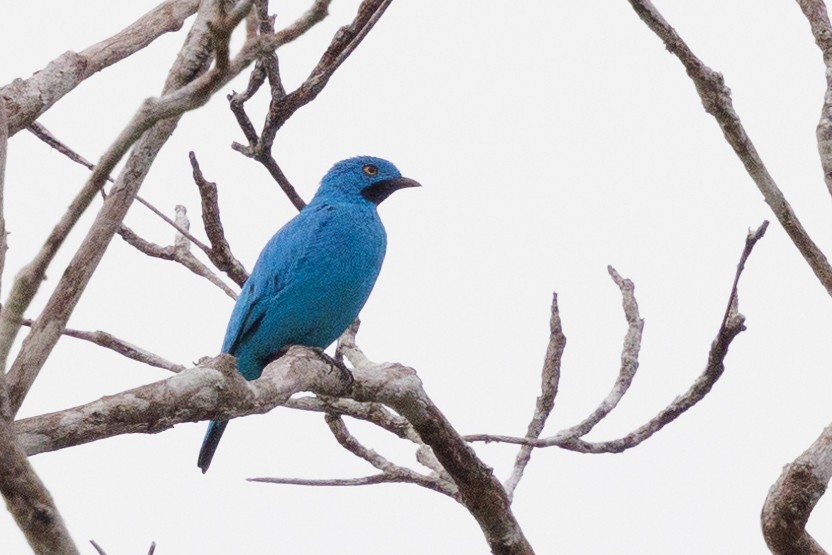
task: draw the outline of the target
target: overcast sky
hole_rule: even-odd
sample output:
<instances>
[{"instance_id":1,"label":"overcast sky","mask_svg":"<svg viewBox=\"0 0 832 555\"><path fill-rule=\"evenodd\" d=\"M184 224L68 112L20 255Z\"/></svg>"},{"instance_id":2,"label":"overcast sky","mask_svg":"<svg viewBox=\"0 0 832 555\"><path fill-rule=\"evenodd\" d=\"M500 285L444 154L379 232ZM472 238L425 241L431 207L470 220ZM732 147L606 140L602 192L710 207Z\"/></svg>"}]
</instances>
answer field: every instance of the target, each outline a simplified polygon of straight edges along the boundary
<instances>
[{"instance_id":1,"label":"overcast sky","mask_svg":"<svg viewBox=\"0 0 832 555\"><path fill-rule=\"evenodd\" d=\"M618 290L606 274L607 263L634 281L645 326L640 372L624 401L588 438L615 439L639 426L684 391L701 371L723 314L746 231L773 217L676 60L625 2L457 2L397 0L316 101L298 112L278 135L274 153L288 176L307 200L332 162L358 154L382 155L425 186L393 195L379 210L389 233L387 262L363 314L359 342L371 360L396 360L416 368L429 394L461 433L523 434L533 409L547 339L550 295L557 290L567 342L560 392L546 435L578 422L596 407L616 378L625 324ZM642 445L621 455L581 455L552 448L536 452L514 500L514 512L537 553L726 554L765 552L758 519L765 495L783 467L811 443L830 420L832 302L775 222L750 259L739 290L748 329L731 346L725 375L704 401ZM247 483L254 476L329 478L368 475L375 471L339 448L319 416L279 410L231 423L207 476L195 467L205 423L182 425L160 434L123 436L32 458L83 553L92 554L91 538L113 555L144 553L154 540L159 554L294 553L447 554L488 552L481 531L465 509L440 495L409 484L317 489ZM814 132L825 87L822 59L796 2L768 0L655 0L658 7L705 63L724 74L740 116L773 176L821 248L832 253L832 211L817 156ZM184 365L218 351L233 302L218 289L171 262L148 259L116 238L69 324L77 329L103 329ZM246 86L247 73L197 112L186 114L139 193L171 215L176 204L187 205L200 238L198 199L186 153L195 150L207 178L219 185L224 224L234 252L250 270L262 245L295 211L261 167L228 148L242 137L223 97ZM53 133L86 157L96 161L145 98L158 94L185 30L88 79L40 119ZM87 0L5 4L0 22L0 84L29 76L68 49L79 50L115 33L157 3L145 0L122 3ZM5 199L10 240L3 299L13 275L31 257L88 174L23 131L10 140ZM21 417L71 407L170 375L72 339L61 341L21 409ZM302 81L338 27L351 19L359 2L338 1L327 20L279 53L285 82L290 89ZM396 461L414 465L412 448L366 426L348 423L363 442ZM137 204L127 221L140 234L161 244L172 243L172 230ZM808 526L821 545L832 546L832 500L823 499ZM0 553L26 553L28 548L8 513L0 516ZM476 449L503 479L511 469L515 447L492 445ZM50 270L44 293L51 289L84 233L77 230ZM306 8L306 1L273 2L281 27ZM261 118L267 99L249 104L252 117ZM34 317L47 296L41 294L28 314Z\"/></svg>"}]
</instances>

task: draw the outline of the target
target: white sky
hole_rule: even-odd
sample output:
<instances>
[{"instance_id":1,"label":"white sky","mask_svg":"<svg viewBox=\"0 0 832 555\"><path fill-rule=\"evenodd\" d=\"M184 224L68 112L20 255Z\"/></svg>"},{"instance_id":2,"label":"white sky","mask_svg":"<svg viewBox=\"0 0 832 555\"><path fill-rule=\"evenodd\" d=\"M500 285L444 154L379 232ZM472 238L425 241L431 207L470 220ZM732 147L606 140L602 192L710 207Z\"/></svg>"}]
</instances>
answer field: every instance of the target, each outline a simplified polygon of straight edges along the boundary
<instances>
[{"instance_id":1,"label":"white sky","mask_svg":"<svg viewBox=\"0 0 832 555\"><path fill-rule=\"evenodd\" d=\"M425 187L396 194L380 208L390 236L386 265L364 312L360 344L374 360L396 360L415 367L435 401L461 433L523 433L532 412L547 335L550 292L557 290L568 341L558 402L546 433L574 424L595 408L616 377L625 324L618 291L605 272L608 263L633 280L646 326L639 375L624 401L589 439L614 439L640 425L686 389L702 368L721 319L746 230L773 216L699 100L683 69L625 2L454 2L398 0L314 103L302 109L278 135L274 154L307 200L332 162L357 154L386 156ZM515 497L514 512L538 553L639 554L761 553L766 549L758 526L762 502L782 468L810 444L829 421L831 302L776 222L752 255L740 287L740 305L749 327L731 347L725 375L702 403L638 448L620 455L583 455L552 449L536 452ZM37 457L32 462L49 488L83 553L95 553L86 541L93 538L112 555L143 552L156 540L158 554L291 553L485 553L488 549L472 516L446 497L409 485L317 489L247 483L253 476L350 477L375 471L336 446L320 416L279 411L232 422L207 476L194 465L205 424L182 425L161 434L124 436ZM657 0L658 7L705 62L724 74L743 122L774 177L822 248L832 253L829 199L818 162L814 134L824 90L824 69L807 24L795 2L760 0ZM70 322L75 329L103 329L183 364L217 352L232 304L220 290L173 263L147 259L116 238ZM251 269L261 245L294 211L262 168L228 148L242 137L223 99L231 87L199 112L186 115L144 184L141 195L172 215L174 204L186 204L199 237L198 198L186 154L194 149L208 179L218 182L227 235L237 256ZM84 156L96 161L144 98L158 93L184 30L88 80L43 116L41 123ZM155 5L156 1L119 2L44 2L36 12L25 3L6 2L0 22L0 83L28 76L67 49L78 50L109 36ZM31 257L88 173L21 131L10 141L6 197L10 245L3 298L14 272ZM71 338L61 341L21 410L24 416L65 408L168 376ZM279 54L287 88L301 83L337 27L352 19L357 2L335 2L329 19ZM379 432L349 423L364 443L400 462L412 461L413 449ZM173 233L139 205L127 220L144 237L169 245ZM808 526L822 545L832 546L832 502L822 499ZM9 515L0 515L0 553L26 553L28 548ZM492 445L476 449L503 479L507 476L516 448ZM50 271L46 294L84 233L78 230ZM284 25L307 5L304 1L272 2ZM249 112L259 119L266 103L262 95Z\"/></svg>"}]
</instances>

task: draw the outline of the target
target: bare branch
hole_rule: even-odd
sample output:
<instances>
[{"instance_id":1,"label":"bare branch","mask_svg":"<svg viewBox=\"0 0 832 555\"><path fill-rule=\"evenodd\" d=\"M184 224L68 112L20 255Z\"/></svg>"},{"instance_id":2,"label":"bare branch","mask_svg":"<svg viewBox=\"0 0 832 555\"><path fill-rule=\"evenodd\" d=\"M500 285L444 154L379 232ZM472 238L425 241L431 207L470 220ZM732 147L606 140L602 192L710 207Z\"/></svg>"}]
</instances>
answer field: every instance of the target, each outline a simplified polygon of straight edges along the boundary
<instances>
[{"instance_id":1,"label":"bare branch","mask_svg":"<svg viewBox=\"0 0 832 555\"><path fill-rule=\"evenodd\" d=\"M420 380L413 369L393 364L365 365L353 369L355 379L350 397L356 400L382 402L406 418L412 425L424 443L430 446L437 458L459 488L460 501L478 522L493 554L530 554L534 552L524 535L510 508L510 502L503 487L495 477L491 468L485 465L452 426L423 390Z\"/></svg>"},{"instance_id":2,"label":"bare branch","mask_svg":"<svg viewBox=\"0 0 832 555\"><path fill-rule=\"evenodd\" d=\"M806 530L806 524L815 506L824 494L832 477L832 425L826 427L816 441L792 463L785 466L782 473L769 492L762 510L761 521L764 537L769 548L774 555L823 555L827 553Z\"/></svg>"},{"instance_id":3,"label":"bare branch","mask_svg":"<svg viewBox=\"0 0 832 555\"><path fill-rule=\"evenodd\" d=\"M91 170L95 170L95 165L91 162L54 136L47 128L38 122L34 122L27 129L42 141L73 161ZM206 245L190 234L188 230L181 227L157 208L139 195L136 195L135 200L155 214L182 235L189 239L192 243L208 254L210 250ZM131 238L135 238L138 244L144 241L128 228L122 225L118 232L124 237L125 233ZM105 179L110 182L114 182L113 178L108 175ZM107 197L102 188L101 193L103 198ZM137 246L126 238L129 245Z\"/></svg>"},{"instance_id":4,"label":"bare branch","mask_svg":"<svg viewBox=\"0 0 832 555\"><path fill-rule=\"evenodd\" d=\"M538 438L544 429L547 420L553 408L558 390L562 357L566 343L566 338L563 333L557 300L557 293L553 293L551 306L550 329L550 335L541 375L541 393L536 402L535 411L526 433L526 438ZM513 500L513 496L531 456L533 447L524 444L518 451L512 472L505 484L505 488L510 500Z\"/></svg>"},{"instance_id":5,"label":"bare branch","mask_svg":"<svg viewBox=\"0 0 832 555\"><path fill-rule=\"evenodd\" d=\"M295 90L286 95L280 78L277 57L269 53L262 61L262 69L255 68L246 93L229 97L231 108L248 141L248 147L234 142L232 148L260 162L269 172L296 208L300 210L306 205L272 156L272 146L277 132L293 113L314 99L323 89L334 72L355 49L379 19L390 4L391 0L365 0L360 6L355 18L350 25L341 28L308 78ZM242 105L263 84L262 71L268 75L272 96L268 113L259 139ZM269 32L271 23L261 7L259 14L261 32Z\"/></svg>"},{"instance_id":6,"label":"bare branch","mask_svg":"<svg viewBox=\"0 0 832 555\"><path fill-rule=\"evenodd\" d=\"M312 101L323 89L336 70L357 47L383 14L392 0L363 0L352 23L339 29L328 48L308 78L297 89L286 95L273 98L260 140L257 146L258 152L270 152L277 131L296 110Z\"/></svg>"},{"instance_id":7,"label":"bare branch","mask_svg":"<svg viewBox=\"0 0 832 555\"><path fill-rule=\"evenodd\" d=\"M349 416L356 419L367 421L383 429L400 438L408 440L419 445L423 445L415 431L406 419L392 412L379 403L360 403L351 399L308 397L291 398L285 405L286 408L326 414L331 413Z\"/></svg>"},{"instance_id":8,"label":"bare branch","mask_svg":"<svg viewBox=\"0 0 832 555\"><path fill-rule=\"evenodd\" d=\"M25 453L17 442L11 421L5 418L0 418L0 451L3 455L0 465L0 490L6 502L6 507L13 517L35 553L42 553L76 555L78 552L58 511L51 496L29 463Z\"/></svg>"},{"instance_id":9,"label":"bare branch","mask_svg":"<svg viewBox=\"0 0 832 555\"><path fill-rule=\"evenodd\" d=\"M242 264L233 255L226 239L220 216L217 188L216 184L205 179L194 152L190 152L189 156L193 171L193 178L201 196L202 217L205 230L211 244L211 248L207 253L212 263L221 271L225 272L241 288L249 276Z\"/></svg>"},{"instance_id":10,"label":"bare branch","mask_svg":"<svg viewBox=\"0 0 832 555\"><path fill-rule=\"evenodd\" d=\"M763 237L768 225L766 220L758 229L748 233L743 251L738 264L725 315L710 350L707 365L703 372L683 395L678 397L650 421L623 437L615 440L599 442L590 442L580 439L574 435L574 428L569 428L550 437L541 439L532 439L501 435L481 434L465 436L466 441L499 442L537 447L548 447L555 446L584 453L618 453L636 446L650 437L685 412L704 398L724 372L724 361L731 343L736 336L745 329L743 315L738 312L738 301L737 286L746 261L757 241Z\"/></svg>"},{"instance_id":11,"label":"bare branch","mask_svg":"<svg viewBox=\"0 0 832 555\"><path fill-rule=\"evenodd\" d=\"M622 350L620 371L612 388L608 395L586 419L574 426L559 432L558 436L567 437L581 437L587 434L616 407L628 390L636 374L639 365L638 360L641 344L644 322L639 313L638 306L634 293L634 285L631 280L622 278L612 266L608 266L608 272L622 293L622 301L624 312L628 325L628 329Z\"/></svg>"},{"instance_id":12,"label":"bare branch","mask_svg":"<svg viewBox=\"0 0 832 555\"><path fill-rule=\"evenodd\" d=\"M49 314L48 318L39 318L23 345L9 373L8 385L11 410L16 412L29 388L58 338L87 281L96 267L110 239L122 220L158 150L175 127L176 119L171 119L160 124L156 131L149 133L134 151L112 193L104 204L92 228L58 284L42 315ZM22 315L37 291L48 266L68 234L104 183L111 170L127 149L149 126L134 126L120 136L120 142L109 149L33 260L18 274L0 317L0 368L5 369L10 347L22 324ZM191 58L184 56L175 63L168 81L173 87L179 79L183 83L207 67L209 52L186 42L186 51L191 53ZM33 350L31 339L46 335L45 341L33 341L38 347ZM206 28L204 15L194 25ZM192 31L188 40L201 35ZM193 64L200 59L202 64Z\"/></svg>"},{"instance_id":13,"label":"bare branch","mask_svg":"<svg viewBox=\"0 0 832 555\"><path fill-rule=\"evenodd\" d=\"M65 52L27 80L17 79L0 89L0 96L6 99L9 116L9 134L13 135L32 124L37 118L64 96L87 78L144 48L163 34L180 30L185 20L197 11L199 0L166 0L119 33L78 53Z\"/></svg>"},{"instance_id":14,"label":"bare branch","mask_svg":"<svg viewBox=\"0 0 832 555\"><path fill-rule=\"evenodd\" d=\"M6 253L8 248L7 241L7 236L5 224L5 210L4 206L5 190L5 171L7 155L7 146L9 137L8 128L8 121L4 99L0 95L0 283L4 274ZM5 371L1 367L0 372Z\"/></svg>"},{"instance_id":15,"label":"bare branch","mask_svg":"<svg viewBox=\"0 0 832 555\"><path fill-rule=\"evenodd\" d=\"M114 351L126 357L139 362L174 372L182 372L186 367L169 361L160 356L146 350L121 339L107 332L99 330L93 331L85 331L65 328L62 333L67 336L86 341ZM32 319L25 319L23 323L25 327L32 325Z\"/></svg>"},{"instance_id":16,"label":"bare branch","mask_svg":"<svg viewBox=\"0 0 832 555\"><path fill-rule=\"evenodd\" d=\"M457 486L452 481L435 476L426 476L404 467L394 464L373 450L364 446L350 433L342 419L339 415L327 414L325 418L328 425L334 436L341 446L356 456L366 461L374 467L390 477L392 481L404 483L413 483L449 496L459 501Z\"/></svg>"},{"instance_id":17,"label":"bare branch","mask_svg":"<svg viewBox=\"0 0 832 555\"><path fill-rule=\"evenodd\" d=\"M98 543L93 540L89 540L91 545L92 545L99 555L107 555L105 551Z\"/></svg>"},{"instance_id":18,"label":"bare branch","mask_svg":"<svg viewBox=\"0 0 832 555\"><path fill-rule=\"evenodd\" d=\"M202 361L199 366L185 370L166 379L148 384L77 407L16 421L14 425L20 444L30 456L128 433L157 433L180 423L264 413L285 403L292 395L301 391L313 391L325 395L341 395L348 391L349 378L319 355L318 351L302 347L291 347L284 356L267 366L260 379L248 382L237 372L233 356L225 355Z\"/></svg>"},{"instance_id":19,"label":"bare branch","mask_svg":"<svg viewBox=\"0 0 832 555\"><path fill-rule=\"evenodd\" d=\"M25 536L29 544L35 553L77 554L78 552L49 493L29 463L26 455L18 443L13 429L12 414L4 369L0 368L0 454L0 493L4 499L6 507ZM2 200L2 185L4 181L9 122L6 111L6 103L0 95L0 204ZM0 245L5 251L5 233L0 238Z\"/></svg>"},{"instance_id":20,"label":"bare branch","mask_svg":"<svg viewBox=\"0 0 832 555\"><path fill-rule=\"evenodd\" d=\"M160 98L146 101L96 167L83 191L67 226L59 225L61 242L116 163L133 143L141 137L87 236L66 270L42 313L26 339L9 374L10 399L13 410L18 408L53 347L113 235L117 231L155 156L172 132L181 114L204 104L216 90L244 68L264 47L277 48L316 22L313 18L305 26L296 24L254 45L245 44L242 53L228 63L218 63L208 71L211 51L205 44L208 35L232 25L234 21L215 22L213 30L209 25L209 18L201 11L182 55L177 59L165 85L165 94ZM39 282L58 245L48 242L28 271L16 280L17 292L14 287L10 296L14 310L0 313L0 362L4 362L10 345L20 325L22 311L31 299L36 289L32 284ZM231 14L242 17L241 10L234 10ZM214 11L207 5L206 11Z\"/></svg>"},{"instance_id":21,"label":"bare branch","mask_svg":"<svg viewBox=\"0 0 832 555\"><path fill-rule=\"evenodd\" d=\"M89 442L126 433L156 433L181 422L233 417L265 412L285 403L291 395L300 391L311 391L324 396L346 396L362 402L382 402L409 420L423 441L430 446L459 489L459 499L479 522L493 553L518 555L534 553L511 511L507 496L491 470L477 458L470 446L458 435L424 391L413 369L396 364L372 365L354 369L352 379L333 363L324 360L317 351L294 346L286 354L266 367L260 379L248 383L235 369L232 356L222 355L197 368L187 370L162 381L142 386L73 409L16 421L15 428L20 443L30 455Z\"/></svg>"},{"instance_id":22,"label":"bare branch","mask_svg":"<svg viewBox=\"0 0 832 555\"><path fill-rule=\"evenodd\" d=\"M40 123L36 121L31 124L27 128L33 135L49 146L73 161L85 167L90 170L95 170L94 164L61 141L44 126ZM107 176L107 181L114 182L113 177Z\"/></svg>"},{"instance_id":23,"label":"bare branch","mask_svg":"<svg viewBox=\"0 0 832 555\"><path fill-rule=\"evenodd\" d=\"M314 486L342 486L346 487L351 486L360 486L399 482L401 481L398 477L388 474L382 473L369 476L357 478L337 479L308 479L288 478L266 477L248 478L247 481L285 485Z\"/></svg>"},{"instance_id":24,"label":"bare branch","mask_svg":"<svg viewBox=\"0 0 832 555\"><path fill-rule=\"evenodd\" d=\"M817 144L825 181L828 191L832 195L832 29L824 0L798 0L797 2L810 24L816 43L821 51L826 69L826 77L827 85L819 122L816 129Z\"/></svg>"},{"instance_id":25,"label":"bare branch","mask_svg":"<svg viewBox=\"0 0 832 555\"><path fill-rule=\"evenodd\" d=\"M635 11L653 32L662 40L669 51L679 58L693 82L707 112L714 116L721 128L726 139L744 165L776 217L828 293L832 296L832 269L826 256L815 243L806 231L783 194L769 173L750 139L733 107L729 88L725 84L722 76L708 67L694 55L688 46L658 11L649 0L629 0Z\"/></svg>"},{"instance_id":26,"label":"bare branch","mask_svg":"<svg viewBox=\"0 0 832 555\"><path fill-rule=\"evenodd\" d=\"M118 231L122 239L142 253L151 257L174 261L182 265L195 274L206 279L219 288L231 298L236 300L237 296L236 292L232 289L218 276L192 254L189 249L190 242L181 234L177 232L175 239L175 244L164 247L146 240L142 238L123 224ZM177 214L177 227L187 230L189 226L185 207L180 204L175 207Z\"/></svg>"}]
</instances>

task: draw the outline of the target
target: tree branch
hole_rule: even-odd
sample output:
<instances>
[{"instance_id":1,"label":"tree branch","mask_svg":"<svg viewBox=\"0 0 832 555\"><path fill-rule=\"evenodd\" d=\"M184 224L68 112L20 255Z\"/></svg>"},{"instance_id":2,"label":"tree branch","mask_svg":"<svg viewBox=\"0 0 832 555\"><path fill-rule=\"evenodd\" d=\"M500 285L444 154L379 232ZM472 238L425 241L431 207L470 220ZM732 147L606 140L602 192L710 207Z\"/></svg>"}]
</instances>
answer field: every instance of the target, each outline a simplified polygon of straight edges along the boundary
<instances>
[{"instance_id":1,"label":"tree branch","mask_svg":"<svg viewBox=\"0 0 832 555\"><path fill-rule=\"evenodd\" d=\"M541 375L541 393L536 402L535 411L526 433L527 438L538 438L544 429L546 421L553 409L558 390L562 357L566 344L566 338L563 333L557 300L557 294L553 293L550 322L550 335ZM511 501L532 454L533 447L526 445L522 445L517 453L512 473L505 484L506 493Z\"/></svg>"},{"instance_id":2,"label":"tree branch","mask_svg":"<svg viewBox=\"0 0 832 555\"><path fill-rule=\"evenodd\" d=\"M658 11L649 0L629 0L636 13L664 43L667 49L681 61L694 84L706 111L714 117L720 126L727 141L732 147L778 220L828 293L832 296L832 269L826 256L815 243L806 231L783 194L769 173L750 139L733 107L729 88L724 83L722 75L707 66L695 56L688 46Z\"/></svg>"},{"instance_id":3,"label":"tree branch","mask_svg":"<svg viewBox=\"0 0 832 555\"><path fill-rule=\"evenodd\" d=\"M231 11L227 19L210 23L215 11L213 5L206 5L186 42L186 46L169 74L162 98L146 100L133 119L102 158L84 188L68 226L61 226L60 241L48 243L29 270L16 281L21 286L10 294L14 311L3 311L0 321L0 362L4 362L10 345L20 326L22 312L37 289L31 284L39 282L57 247L80 215L113 167L140 136L144 135L133 150L120 177L87 236L59 282L47 305L26 339L9 374L10 397L13 410L18 408L52 349L106 248L121 222L157 153L172 132L181 114L204 104L216 90L241 71L264 50L276 48L299 36L325 15L310 10L296 22L278 33L244 45L240 54L226 62L221 54L227 50L218 41L228 41L232 27L245 15L245 6L252 2L244 0ZM215 68L208 70L213 44L217 53Z\"/></svg>"},{"instance_id":4,"label":"tree branch","mask_svg":"<svg viewBox=\"0 0 832 555\"><path fill-rule=\"evenodd\" d=\"M703 399L724 372L724 361L731 343L736 336L745 329L743 315L738 312L738 283L746 262L756 244L763 236L769 224L765 221L757 230L749 231L736 271L726 311L719 329L710 349L707 364L703 372L683 395L678 397L652 419L632 432L618 439L600 442L589 442L575 435L577 431L590 430L580 425L568 428L550 437L541 439L532 439L501 435L481 434L464 436L467 441L475 442L500 442L537 447L549 447L556 446L569 450L585 453L619 453L638 445L650 437ZM628 342L625 340L625 349L621 362L625 363ZM628 322L633 317L640 322L637 312L628 317ZM608 398L596 412L606 405ZM617 395L615 387L611 395ZM623 379L619 376L618 384ZM625 298L625 311L627 303Z\"/></svg>"},{"instance_id":5,"label":"tree branch","mask_svg":"<svg viewBox=\"0 0 832 555\"><path fill-rule=\"evenodd\" d=\"M785 466L782 473L770 490L764 504L761 516L761 523L765 540L773 555L823 555L827 553L806 530L806 524L815 506L824 494L832 477L832 425L828 425L823 431L816 441L792 463Z\"/></svg>"},{"instance_id":6,"label":"tree branch","mask_svg":"<svg viewBox=\"0 0 832 555\"><path fill-rule=\"evenodd\" d=\"M301 391L313 391L327 395L340 395L348 391L349 377L320 356L318 351L302 347L291 347L284 356L267 366L260 379L248 383L236 370L234 357L223 355L202 361L199 366L185 370L166 379L148 384L74 408L15 421L15 430L20 444L30 456L128 433L157 433L180 423L264 413L285 403L291 395Z\"/></svg>"},{"instance_id":7,"label":"tree branch","mask_svg":"<svg viewBox=\"0 0 832 555\"><path fill-rule=\"evenodd\" d=\"M48 491L35 472L17 441L13 428L12 411L7 393L6 374L0 367L0 451L3 455L0 459L0 491L5 501L6 507L25 536L29 544L36 553L77 554L78 552ZM2 199L9 126L4 99L0 95L0 225L2 225ZM5 249L5 232L0 235L0 257L4 257Z\"/></svg>"},{"instance_id":8,"label":"tree branch","mask_svg":"<svg viewBox=\"0 0 832 555\"><path fill-rule=\"evenodd\" d=\"M824 178L828 191L832 195L832 26L830 22L824 0L796 0L810 24L816 43L821 51L826 69L826 79L827 85L819 122L816 129L816 135L821 164L824 174Z\"/></svg>"},{"instance_id":9,"label":"tree branch","mask_svg":"<svg viewBox=\"0 0 832 555\"><path fill-rule=\"evenodd\" d=\"M631 280L622 278L612 266L608 266L608 272L622 293L622 304L625 316L628 323L628 329L622 350L620 371L612 388L608 395L588 417L578 424L562 431L558 435L565 437L582 437L589 433L592 429L616 407L628 390L635 376L639 365L638 360L641 344L644 322L639 313L638 306L634 293L635 286Z\"/></svg>"},{"instance_id":10,"label":"tree branch","mask_svg":"<svg viewBox=\"0 0 832 555\"><path fill-rule=\"evenodd\" d=\"M141 363L175 372L180 372L185 369L185 366L171 362L156 354L121 339L105 331L97 330L92 332L66 328L62 331L63 335L86 341L110 350ZM32 325L32 319L25 319L23 323L25 327Z\"/></svg>"},{"instance_id":11,"label":"tree branch","mask_svg":"<svg viewBox=\"0 0 832 555\"><path fill-rule=\"evenodd\" d=\"M244 380L235 370L232 357L222 355L199 367L187 370L169 378L68 410L21 420L15 423L18 440L30 455L89 442L126 433L156 433L182 422L234 417L265 412L285 403L293 393L310 390L320 395L349 397L362 402L382 402L409 420L423 441L430 446L459 489L460 500L479 522L493 553L518 555L533 553L510 509L508 498L490 468L483 464L453 428L423 390L420 381L412 369L397 364L369 365L354 368L352 379L337 366L322 359L315 350L292 346L286 355L267 366L261 378L251 382Z\"/></svg>"},{"instance_id":12,"label":"tree branch","mask_svg":"<svg viewBox=\"0 0 832 555\"><path fill-rule=\"evenodd\" d=\"M180 30L185 20L197 11L199 0L166 0L119 33L78 53L65 52L27 80L17 79L0 89L0 96L6 100L9 114L9 135L13 135L31 124L55 103L87 78L144 48L163 34Z\"/></svg>"},{"instance_id":13,"label":"tree branch","mask_svg":"<svg viewBox=\"0 0 832 555\"><path fill-rule=\"evenodd\" d=\"M95 170L95 165L56 137L44 126L37 121L26 128L43 142L73 161L91 170ZM135 200L145 207L206 253L210 250L206 245L190 234L188 230L181 227L152 204L137 194ZM130 229L123 225L118 232L122 237L126 234L140 243L144 240L139 237ZM114 179L108 175L105 180L113 183ZM103 198L107 198L102 188L101 193ZM125 239L130 244L134 246L129 240Z\"/></svg>"},{"instance_id":14,"label":"tree branch","mask_svg":"<svg viewBox=\"0 0 832 555\"><path fill-rule=\"evenodd\" d=\"M370 364L356 365L357 359L351 361L355 367L353 373L355 380L350 397L359 401L371 401L384 403L403 416L410 422L424 443L430 446L439 461L457 485L461 502L478 522L493 554L530 554L534 552L524 535L511 510L508 496L491 469L480 460L423 390L421 382L413 369L401 365L385 364L378 366Z\"/></svg>"},{"instance_id":15,"label":"tree branch","mask_svg":"<svg viewBox=\"0 0 832 555\"><path fill-rule=\"evenodd\" d=\"M35 259L18 275L5 306L13 308L0 313L0 361L4 367L9 348L22 322L22 313L35 294L49 264L65 238L104 183L112 168L134 142L138 141L113 188L81 245L65 271L42 312L33 325L9 371L9 396L13 412L17 411L39 372L57 341L85 287L97 267L110 240L119 227L156 155L176 127L178 118L173 117L162 122L137 115L103 156L86 183ZM208 23L212 8L205 4L169 74L165 87L166 92L182 86L207 70L211 53L208 43Z\"/></svg>"},{"instance_id":16,"label":"tree branch","mask_svg":"<svg viewBox=\"0 0 832 555\"><path fill-rule=\"evenodd\" d=\"M189 152L189 158L192 166L194 182L200 192L203 224L207 235L211 244L211 248L207 252L209 259L219 270L224 272L241 288L249 276L240 261L232 253L226 237L220 217L217 188L216 184L205 179L194 152Z\"/></svg>"},{"instance_id":17,"label":"tree branch","mask_svg":"<svg viewBox=\"0 0 832 555\"><path fill-rule=\"evenodd\" d=\"M260 162L266 169L299 211L306 205L272 156L272 147L277 132L288 119L301 107L312 101L323 89L334 72L355 49L383 14L392 0L364 0L351 24L339 29L328 48L307 79L296 89L287 95L280 79L277 57L270 53L261 59L262 68L255 68L246 91L243 95L231 95L229 99L231 108L249 143L246 147L237 143L232 144L232 148ZM263 72L268 76L271 86L271 99L268 113L259 139L242 105L263 84ZM271 28L271 21L265 12L265 3L258 12L261 33L268 33Z\"/></svg>"}]
</instances>

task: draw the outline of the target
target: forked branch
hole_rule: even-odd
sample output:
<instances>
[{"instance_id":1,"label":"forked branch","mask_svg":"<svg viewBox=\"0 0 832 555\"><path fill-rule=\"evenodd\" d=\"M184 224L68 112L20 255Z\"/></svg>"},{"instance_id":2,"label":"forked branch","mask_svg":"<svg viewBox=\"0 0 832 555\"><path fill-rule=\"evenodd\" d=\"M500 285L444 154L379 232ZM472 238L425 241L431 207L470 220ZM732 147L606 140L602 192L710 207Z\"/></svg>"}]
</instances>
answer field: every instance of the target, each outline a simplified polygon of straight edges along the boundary
<instances>
[{"instance_id":1,"label":"forked branch","mask_svg":"<svg viewBox=\"0 0 832 555\"><path fill-rule=\"evenodd\" d=\"M763 237L768 225L766 220L757 230L749 231L736 271L725 313L715 339L712 344L705 369L686 392L675 399L652 419L632 432L618 439L599 442L592 442L582 439L600 420L608 415L627 390L638 365L637 357L641 331L641 323L634 297L629 303L627 298L632 292L632 284L620 278L614 270L610 272L625 296L624 305L629 325L622 357L622 369L611 392L591 415L579 424L563 430L550 437L537 439L501 435L481 434L466 436L467 441L500 442L537 447L550 447L555 446L584 453L617 453L637 446L688 410L704 398L724 372L724 361L732 340L745 329L744 318L738 311L738 283L746 262L756 243Z\"/></svg>"}]
</instances>

